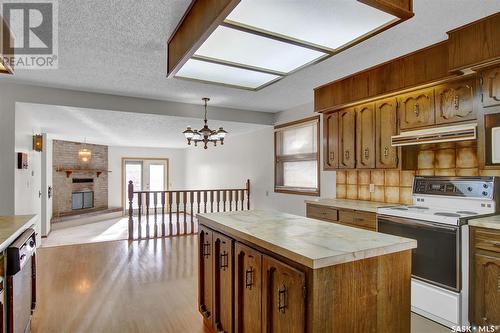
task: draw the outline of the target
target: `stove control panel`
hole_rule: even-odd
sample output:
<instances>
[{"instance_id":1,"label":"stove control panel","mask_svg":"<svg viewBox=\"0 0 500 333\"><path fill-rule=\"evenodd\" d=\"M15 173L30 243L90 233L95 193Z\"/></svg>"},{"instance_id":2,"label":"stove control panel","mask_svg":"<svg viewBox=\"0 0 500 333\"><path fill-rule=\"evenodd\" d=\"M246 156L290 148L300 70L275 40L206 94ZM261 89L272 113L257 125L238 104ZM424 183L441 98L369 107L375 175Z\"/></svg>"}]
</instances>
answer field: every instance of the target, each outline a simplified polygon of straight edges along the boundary
<instances>
[{"instance_id":1,"label":"stove control panel","mask_svg":"<svg viewBox=\"0 0 500 333\"><path fill-rule=\"evenodd\" d=\"M415 177L413 189L413 194L419 194L436 195L462 197L493 200L496 188L495 177Z\"/></svg>"}]
</instances>

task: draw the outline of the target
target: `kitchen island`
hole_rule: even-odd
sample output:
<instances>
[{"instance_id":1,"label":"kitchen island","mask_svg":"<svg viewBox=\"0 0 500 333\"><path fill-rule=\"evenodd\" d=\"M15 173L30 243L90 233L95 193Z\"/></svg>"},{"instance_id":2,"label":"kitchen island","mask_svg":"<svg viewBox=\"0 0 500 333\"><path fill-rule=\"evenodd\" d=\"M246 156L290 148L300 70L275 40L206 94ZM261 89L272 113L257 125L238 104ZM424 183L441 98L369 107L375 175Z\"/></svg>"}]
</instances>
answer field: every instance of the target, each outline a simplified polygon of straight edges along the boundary
<instances>
[{"instance_id":1,"label":"kitchen island","mask_svg":"<svg viewBox=\"0 0 500 333\"><path fill-rule=\"evenodd\" d=\"M227 213L199 214L199 309L207 326L218 332L382 332L395 333L410 332L410 305L411 249L416 247L417 241L278 212L253 210Z\"/></svg>"}]
</instances>

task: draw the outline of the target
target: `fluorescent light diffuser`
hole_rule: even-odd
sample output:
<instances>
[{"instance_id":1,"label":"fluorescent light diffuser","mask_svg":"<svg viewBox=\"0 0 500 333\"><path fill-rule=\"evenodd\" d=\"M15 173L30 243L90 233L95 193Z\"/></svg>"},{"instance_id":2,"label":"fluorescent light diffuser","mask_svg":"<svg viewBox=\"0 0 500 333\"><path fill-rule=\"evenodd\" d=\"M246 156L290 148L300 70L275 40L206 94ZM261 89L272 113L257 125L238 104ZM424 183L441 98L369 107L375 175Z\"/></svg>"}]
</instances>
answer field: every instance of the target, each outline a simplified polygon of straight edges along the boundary
<instances>
[{"instance_id":1,"label":"fluorescent light diffuser","mask_svg":"<svg viewBox=\"0 0 500 333\"><path fill-rule=\"evenodd\" d=\"M226 22L231 22L277 34L314 45L322 46L326 48L334 50L350 42L397 19L395 16L389 14L354 0L330 0L296 1L243 0L242 0L226 19Z\"/></svg>"},{"instance_id":2,"label":"fluorescent light diffuser","mask_svg":"<svg viewBox=\"0 0 500 333\"><path fill-rule=\"evenodd\" d=\"M195 56L200 56L253 67L284 73L288 73L300 67L316 60L326 55L325 53L282 42L269 38L249 33L244 32L223 26L219 26L195 53Z\"/></svg>"},{"instance_id":3,"label":"fluorescent light diffuser","mask_svg":"<svg viewBox=\"0 0 500 333\"><path fill-rule=\"evenodd\" d=\"M280 76L243 69L239 68L212 63L193 59L189 59L176 74L176 77L212 82L240 87L252 89L255 89L276 79L280 78Z\"/></svg>"}]
</instances>

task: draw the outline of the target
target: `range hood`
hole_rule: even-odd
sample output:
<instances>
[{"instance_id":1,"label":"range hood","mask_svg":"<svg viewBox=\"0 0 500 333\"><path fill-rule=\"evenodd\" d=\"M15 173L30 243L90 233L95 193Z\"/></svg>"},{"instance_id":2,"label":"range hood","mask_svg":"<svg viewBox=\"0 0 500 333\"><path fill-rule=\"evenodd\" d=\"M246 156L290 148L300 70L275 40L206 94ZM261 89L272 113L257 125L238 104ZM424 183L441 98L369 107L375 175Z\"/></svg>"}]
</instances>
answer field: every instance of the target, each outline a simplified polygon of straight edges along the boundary
<instances>
[{"instance_id":1,"label":"range hood","mask_svg":"<svg viewBox=\"0 0 500 333\"><path fill-rule=\"evenodd\" d=\"M473 140L477 138L477 123L464 124L429 128L425 129L402 132L399 135L391 136L391 146L402 146L435 143L456 141Z\"/></svg>"}]
</instances>

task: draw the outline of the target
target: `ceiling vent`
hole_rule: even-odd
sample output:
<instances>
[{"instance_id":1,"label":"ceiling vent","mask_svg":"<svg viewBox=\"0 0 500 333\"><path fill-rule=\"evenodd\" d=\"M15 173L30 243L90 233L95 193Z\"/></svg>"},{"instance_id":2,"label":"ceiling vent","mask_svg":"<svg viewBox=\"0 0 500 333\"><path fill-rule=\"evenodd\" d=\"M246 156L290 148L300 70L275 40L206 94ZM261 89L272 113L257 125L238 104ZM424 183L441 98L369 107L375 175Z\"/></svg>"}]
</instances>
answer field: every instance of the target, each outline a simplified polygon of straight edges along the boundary
<instances>
[{"instance_id":1,"label":"ceiling vent","mask_svg":"<svg viewBox=\"0 0 500 333\"><path fill-rule=\"evenodd\" d=\"M391 137L391 146L401 146L425 144L434 143L469 140L473 140L477 138L477 123L467 123L469 124L464 124L449 126L437 127L419 130L409 131L403 132L398 135Z\"/></svg>"}]
</instances>

